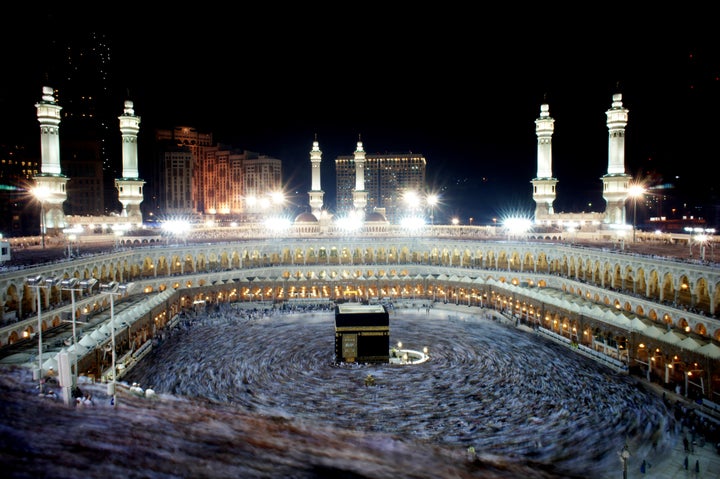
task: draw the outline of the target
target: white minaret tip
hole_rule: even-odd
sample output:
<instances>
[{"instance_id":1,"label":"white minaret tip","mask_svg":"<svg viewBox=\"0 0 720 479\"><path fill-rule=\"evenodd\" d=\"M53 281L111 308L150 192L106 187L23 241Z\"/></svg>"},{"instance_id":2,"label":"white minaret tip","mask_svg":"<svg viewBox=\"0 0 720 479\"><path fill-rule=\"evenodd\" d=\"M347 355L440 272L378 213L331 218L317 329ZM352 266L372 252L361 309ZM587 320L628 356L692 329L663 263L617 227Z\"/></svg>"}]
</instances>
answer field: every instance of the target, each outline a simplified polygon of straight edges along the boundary
<instances>
[{"instance_id":1,"label":"white minaret tip","mask_svg":"<svg viewBox=\"0 0 720 479\"><path fill-rule=\"evenodd\" d=\"M124 114L127 115L134 115L134 105L132 101L128 100L124 102Z\"/></svg>"},{"instance_id":2,"label":"white minaret tip","mask_svg":"<svg viewBox=\"0 0 720 479\"><path fill-rule=\"evenodd\" d=\"M42 100L48 102L55 102L53 87L44 86L42 89Z\"/></svg>"}]
</instances>

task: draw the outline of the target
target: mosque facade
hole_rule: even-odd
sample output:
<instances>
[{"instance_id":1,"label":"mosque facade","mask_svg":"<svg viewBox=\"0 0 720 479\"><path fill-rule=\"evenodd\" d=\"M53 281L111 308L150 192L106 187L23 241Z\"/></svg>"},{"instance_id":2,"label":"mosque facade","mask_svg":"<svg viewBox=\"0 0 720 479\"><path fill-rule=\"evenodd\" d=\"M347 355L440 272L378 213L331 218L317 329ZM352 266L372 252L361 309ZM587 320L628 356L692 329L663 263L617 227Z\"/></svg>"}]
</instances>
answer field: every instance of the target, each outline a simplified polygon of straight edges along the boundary
<instances>
[{"instance_id":1,"label":"mosque facade","mask_svg":"<svg viewBox=\"0 0 720 479\"><path fill-rule=\"evenodd\" d=\"M43 244L47 234L59 235L67 229L79 225L64 214L63 205L68 199L67 183L69 178L62 172L60 158L60 135L61 107L56 100L52 88L45 86L41 100L36 104L37 116L40 126L41 160L40 172L34 176L35 186L32 192L41 207L40 221L41 233ZM118 119L122 140L122 176L115 179L115 187L118 192L118 199L122 206L122 213L116 217L85 217L77 221L89 224L108 223L122 226L142 224L143 220L140 208L144 196L143 189L145 181L139 178L137 140L141 118L135 114L133 101L125 101L123 113Z\"/></svg>"},{"instance_id":2,"label":"mosque facade","mask_svg":"<svg viewBox=\"0 0 720 479\"><path fill-rule=\"evenodd\" d=\"M612 98L611 108L606 112L608 132L608 172L600 178L603 186L603 197L606 203L605 211L595 212L570 213L556 212L553 206L557 196L557 185L559 180L552 175L552 137L554 130L554 120L550 115L548 104L541 104L540 117L535 120L537 141L537 176L531 180L533 199L536 205L534 216L535 222L542 225L553 225L561 228L570 225L582 229L603 229L627 224L626 205L634 182L632 176L627 173L625 165L625 129L627 125L629 110L623 106L621 93L615 93Z\"/></svg>"},{"instance_id":3,"label":"mosque facade","mask_svg":"<svg viewBox=\"0 0 720 479\"><path fill-rule=\"evenodd\" d=\"M339 217L353 216L360 221L380 225L387 222L397 224L408 205L402 204L404 191L425 191L425 157L417 154L389 155L367 155L359 138L353 155L336 158L337 213L331 215L324 203L321 174L322 151L316 137L310 152L311 186L308 196L310 213L303 213L295 219L301 229L316 223L316 228L326 229ZM122 176L114 181L122 211L120 215L107 217L65 217L62 204L68 200L67 183L69 179L61 170L59 141L60 113L61 108L55 100L52 89L44 86L42 99L36 105L41 135L41 171L35 177L35 195L41 205L41 227L43 233L58 234L66 228L85 223L119 224L127 227L143 224L144 181L139 177L137 143L140 119L134 112L133 102L126 100L123 114L119 118L122 141ZM553 229L574 228L580 231L617 230L627 229L627 205L634 183L625 166L625 130L628 120L628 109L624 107L621 94L616 92L606 113L608 132L608 172L600 178L606 205L604 211L575 213L557 212L554 207L559 180L552 175L552 139L555 121L550 115L549 104L541 104L539 117L535 120L537 141L537 175L531 181L533 199L535 203L534 224ZM253 190L271 185L280 190L282 186L281 161L248 152L239 156L222 147L209 148L212 137L188 141L190 156L184 159L173 156L170 160L174 166L177 160L185 166L183 171L192 170L192 177L185 178L182 174L163 175L166 192L153 192L153 198L169 197L171 191L192 189L192 198L184 198L181 205L176 197L167 201L179 207L178 211L201 213L210 216L252 211L249 197L264 194ZM227 160L225 182L201 175L199 165L211 163L219 168L223 158ZM392 183L383 178L381 172L392 168ZM200 151L213 150L209 157L199 161ZM179 180L184 186L175 185Z\"/></svg>"}]
</instances>

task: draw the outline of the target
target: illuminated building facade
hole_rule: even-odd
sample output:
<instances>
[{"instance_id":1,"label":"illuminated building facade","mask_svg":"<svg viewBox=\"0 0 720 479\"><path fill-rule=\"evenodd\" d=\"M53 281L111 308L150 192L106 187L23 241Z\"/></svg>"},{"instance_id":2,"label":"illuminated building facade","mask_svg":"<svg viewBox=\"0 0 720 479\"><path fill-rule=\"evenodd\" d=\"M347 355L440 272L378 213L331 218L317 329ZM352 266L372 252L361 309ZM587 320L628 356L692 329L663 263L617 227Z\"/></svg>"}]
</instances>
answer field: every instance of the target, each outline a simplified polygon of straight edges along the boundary
<instances>
[{"instance_id":1,"label":"illuminated building facade","mask_svg":"<svg viewBox=\"0 0 720 479\"><path fill-rule=\"evenodd\" d=\"M180 147L163 152L162 158L163 169L162 174L163 180L158 185L161 189L161 210L167 215L184 216L194 214L193 189L193 155L187 147Z\"/></svg>"},{"instance_id":2,"label":"illuminated building facade","mask_svg":"<svg viewBox=\"0 0 720 479\"><path fill-rule=\"evenodd\" d=\"M273 195L283 191L282 174L282 162L278 159L245 151L241 169L241 176L243 184L243 193L242 212L248 214L259 214L268 211L279 212L282 205Z\"/></svg>"},{"instance_id":3,"label":"illuminated building facade","mask_svg":"<svg viewBox=\"0 0 720 479\"><path fill-rule=\"evenodd\" d=\"M168 215L191 215L197 212L199 208L198 192L204 178L197 173L200 163L200 148L213 146L213 134L199 132L194 128L186 126L180 126L173 129L160 129L155 131L155 162L148 162L151 169L144 174L150 179L146 188L144 207L144 217L148 219L155 217L162 217Z\"/></svg>"},{"instance_id":4,"label":"illuminated building facade","mask_svg":"<svg viewBox=\"0 0 720 479\"><path fill-rule=\"evenodd\" d=\"M250 215L269 212L267 205L263 200L269 199L271 193L282 191L282 164L281 160L245 150L238 150L224 144L213 144L212 134L201 133L191 127L178 127L172 130L158 130L155 135L159 160L155 177L164 179L156 182L152 195L156 194L152 214L161 218L170 215L210 215L220 219L224 216L234 220Z\"/></svg>"},{"instance_id":5,"label":"illuminated building facade","mask_svg":"<svg viewBox=\"0 0 720 479\"><path fill-rule=\"evenodd\" d=\"M39 209L28 209L26 205L28 201L25 187L33 183L33 177L39 173L41 165L38 159L30 156L24 147L17 145L0 144L0 232L8 236L20 236L24 231L37 230L39 223Z\"/></svg>"},{"instance_id":6,"label":"illuminated building facade","mask_svg":"<svg viewBox=\"0 0 720 479\"><path fill-rule=\"evenodd\" d=\"M365 155L364 170L364 188L367 193L366 199L365 214L384 207L386 214L386 219L392 223L397 223L405 211L403 201L403 195L409 191L425 191L426 167L426 159L422 154L402 153L400 154ZM354 209L353 194L356 183L356 165L355 156L338 156L335 161L336 167L336 207L339 214L346 213Z\"/></svg>"},{"instance_id":7,"label":"illuminated building facade","mask_svg":"<svg viewBox=\"0 0 720 479\"><path fill-rule=\"evenodd\" d=\"M199 178L198 185L195 190L197 196L198 214L222 216L227 215L233 219L244 218L248 215L267 213L271 211L269 206L271 194L282 190L282 164L280 160L248 151L233 150L223 145L199 148L200 166L195 172L194 178Z\"/></svg>"}]
</instances>

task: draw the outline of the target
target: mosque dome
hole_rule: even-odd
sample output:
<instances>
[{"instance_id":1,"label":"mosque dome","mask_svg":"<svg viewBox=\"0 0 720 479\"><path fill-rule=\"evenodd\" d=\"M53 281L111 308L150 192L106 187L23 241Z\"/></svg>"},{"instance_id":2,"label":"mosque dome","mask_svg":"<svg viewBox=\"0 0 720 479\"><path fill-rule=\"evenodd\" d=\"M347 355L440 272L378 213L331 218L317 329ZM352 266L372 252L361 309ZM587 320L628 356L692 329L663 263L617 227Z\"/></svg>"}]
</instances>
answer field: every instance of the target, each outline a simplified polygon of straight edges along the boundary
<instances>
[{"instance_id":1,"label":"mosque dome","mask_svg":"<svg viewBox=\"0 0 720 479\"><path fill-rule=\"evenodd\" d=\"M296 217L294 221L296 223L317 223L318 219L312 213L308 212L303 212Z\"/></svg>"}]
</instances>

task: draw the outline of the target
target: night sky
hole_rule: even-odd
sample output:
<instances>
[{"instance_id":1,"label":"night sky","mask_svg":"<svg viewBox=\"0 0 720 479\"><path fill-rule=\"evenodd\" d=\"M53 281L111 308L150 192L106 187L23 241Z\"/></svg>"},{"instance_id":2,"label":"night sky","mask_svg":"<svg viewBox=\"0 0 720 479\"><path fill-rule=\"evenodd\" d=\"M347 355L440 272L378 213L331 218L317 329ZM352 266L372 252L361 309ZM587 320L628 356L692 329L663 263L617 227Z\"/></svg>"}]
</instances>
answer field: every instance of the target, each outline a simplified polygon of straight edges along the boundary
<instances>
[{"instance_id":1,"label":"night sky","mask_svg":"<svg viewBox=\"0 0 720 479\"><path fill-rule=\"evenodd\" d=\"M606 117L614 93L621 93L630 118L626 133L626 173L675 185L673 195L686 195L687 202L717 200L717 152L720 58L719 42L696 20L708 16L702 12L660 14L654 18L629 18L604 7L582 13L524 12L522 20L496 9L491 14L439 7L398 12L366 6L305 6L273 7L271 12L239 6L230 10L206 8L152 14L142 11L117 11L126 21L108 26L108 16L85 11L83 15L34 12L14 19L17 29L0 33L6 59L13 67L0 76L0 105L4 111L0 142L39 141L34 105L41 96L45 40L27 43L17 31L37 31L44 18L52 25L35 38L62 37L62 30L94 29L108 33L114 55L116 88L135 103L135 112L142 118L141 135L160 127L191 126L214 135L215 141L282 159L288 190L302 198L310 188L309 153L316 135L323 153L323 185L327 203L334 201L334 158L352 154L360 137L368 154L418 152L426 156L428 187L443 194L442 213L485 221L509 209L534 210L531 180L537 173L537 140L534 121L539 117L540 105L547 102L556 125L553 140L553 175L559 179L556 212L604 211L600 177L607 172L608 140Z\"/></svg>"}]
</instances>

